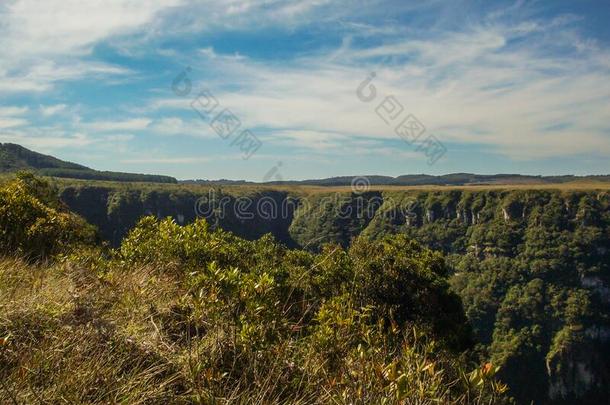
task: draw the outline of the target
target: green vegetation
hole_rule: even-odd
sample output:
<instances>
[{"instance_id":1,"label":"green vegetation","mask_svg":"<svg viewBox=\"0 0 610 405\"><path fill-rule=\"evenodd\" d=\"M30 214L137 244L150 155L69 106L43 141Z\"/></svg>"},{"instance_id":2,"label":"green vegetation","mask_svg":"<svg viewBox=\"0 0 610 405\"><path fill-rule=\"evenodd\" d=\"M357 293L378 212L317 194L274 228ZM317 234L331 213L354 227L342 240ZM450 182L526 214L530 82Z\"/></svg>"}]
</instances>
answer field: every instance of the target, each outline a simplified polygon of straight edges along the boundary
<instances>
[{"instance_id":1,"label":"green vegetation","mask_svg":"<svg viewBox=\"0 0 610 405\"><path fill-rule=\"evenodd\" d=\"M482 356L501 367L500 376L511 388L511 393L524 404L532 399L541 402L552 400L556 403L602 403L609 397L608 378L610 368L608 344L610 337L610 296L608 288L610 255L610 194L604 191L570 192L530 190L526 191L448 192L424 192L411 196L418 201L417 222L408 226L404 220L388 221L386 213L391 207L382 207L363 234L375 238L388 234L402 233L445 253L454 271L451 281L454 290L461 296Z\"/></svg>"},{"instance_id":2,"label":"green vegetation","mask_svg":"<svg viewBox=\"0 0 610 405\"><path fill-rule=\"evenodd\" d=\"M61 169L84 170L89 170L87 167L73 163L62 161L54 157L37 153L15 144L6 143L0 145L0 172L30 169L37 169L54 168Z\"/></svg>"},{"instance_id":3,"label":"green vegetation","mask_svg":"<svg viewBox=\"0 0 610 405\"><path fill-rule=\"evenodd\" d=\"M442 256L403 236L384 237L377 241L358 239L347 249L331 243L320 247L319 253L288 249L268 236L249 242L219 228L212 230L204 219L182 227L170 219L141 218L116 250L94 244L89 226L63 209L50 185L26 175L0 187L0 196L11 204L0 212L2 228L0 268L0 403L369 403L508 403L505 386L495 379L498 368L489 363L480 366L472 361L470 329L457 294L451 292L447 278L450 271ZM556 343L558 352L571 341L567 338ZM15 216L28 219L16 227Z\"/></svg>"},{"instance_id":4,"label":"green vegetation","mask_svg":"<svg viewBox=\"0 0 610 405\"><path fill-rule=\"evenodd\" d=\"M90 169L86 170L62 169L50 168L52 169L42 169L37 172L41 175L54 177L91 180L113 181L122 182L140 182L163 183L177 183L176 179L172 177L160 175L155 175L128 173L105 171L99 171Z\"/></svg>"},{"instance_id":5,"label":"green vegetation","mask_svg":"<svg viewBox=\"0 0 610 405\"><path fill-rule=\"evenodd\" d=\"M98 227L103 236L117 246L141 216L152 214L160 218L170 216L184 225L196 220L195 205L199 198L215 190L212 206L226 196L227 202L223 209L206 210L208 223L252 241L270 232L285 245L320 253L326 243L337 244L347 249L355 238L375 242L399 233L447 256L450 286L461 298L472 330L480 363L488 361L501 367L500 376L511 388L511 393L521 402L598 403L609 396L610 354L607 348L610 340L610 193L603 189L516 189L512 190L469 188L422 190L379 190L360 195L330 192L326 189L284 188L273 189L249 186L217 187L140 185L133 187L103 183L97 186L64 182L59 186L63 201ZM289 198L302 202L284 216L268 220L255 211L256 203L266 197L278 200ZM236 202L241 197L249 197L253 202L249 209L250 219L241 221L234 215Z\"/></svg>"},{"instance_id":6,"label":"green vegetation","mask_svg":"<svg viewBox=\"0 0 610 405\"><path fill-rule=\"evenodd\" d=\"M357 308L377 307L377 312L366 312L372 325L379 321L379 314L391 313L394 321L411 325L453 355L468 346L467 325L471 328L475 349L471 354L478 364L490 363L500 367L499 376L519 402L598 403L608 397L610 321L610 193L602 189L516 189L512 190L464 188L425 190L380 190L358 195L321 188L274 188L243 185L233 186L164 185L54 180L52 190L30 176L5 185L2 195L4 213L19 212L22 206L30 214L8 215L3 219L3 250L34 260L66 252L53 247L52 241L61 240L61 246L89 244L93 237L85 224L54 199L58 193L65 204L99 229L101 236L118 249L102 253L108 259L90 260L100 272L146 267L161 268L172 267L171 274L184 274L214 262L223 274L233 268L247 269L265 262L274 279L286 280L285 288L308 292L310 299L329 303L345 299L358 301ZM429 304L409 302L424 287L399 280L391 273L379 273L375 263L387 263L388 256L407 266L396 250L419 251L409 240L414 240L446 256L440 280L422 278L436 286L443 279L460 298L468 322L460 319L461 309L456 312L437 311L437 306L462 308L450 293L428 296ZM300 260L323 261L329 245L345 256L341 269L331 269L313 279L303 276L304 285L292 284ZM227 249L224 256L200 256L205 249L193 242L199 234L221 239L213 243L237 247ZM274 201L277 207L288 201L287 210L269 219L255 209L263 200ZM275 252L271 262L246 261L266 244ZM235 215L240 199L248 197L253 202L244 210L248 220ZM152 221L138 222L143 216L172 217L176 223ZM392 300L409 308L401 312L388 303ZM284 275L277 266L280 262L291 268ZM369 273L358 270L370 258ZM263 236L271 233L284 247ZM380 274L380 278L360 278L364 274ZM204 216L208 225L196 221L198 214ZM321 305L306 313L318 313L325 307ZM357 285L345 296L345 285ZM401 287L399 291L388 290L390 284ZM401 319L402 314L412 312L414 317ZM274 329L284 343L287 336ZM363 296L362 284L371 295ZM307 318L307 326L319 318ZM285 248L304 248L309 253ZM423 267L435 268L432 260ZM278 325L281 317L268 321ZM373 301L375 295L388 301ZM421 309L432 306L430 314ZM264 332L253 330L254 337ZM384 289L373 293L378 285Z\"/></svg>"},{"instance_id":7,"label":"green vegetation","mask_svg":"<svg viewBox=\"0 0 610 405\"><path fill-rule=\"evenodd\" d=\"M77 164L60 160L51 156L41 154L27 149L19 145L7 143L3 144L0 143L0 173L5 172L13 172L23 170L30 170L35 172L40 175L65 178L127 182L145 182L168 183L177 183L176 179L172 177L159 175L150 175L103 171L99 171Z\"/></svg>"},{"instance_id":8,"label":"green vegetation","mask_svg":"<svg viewBox=\"0 0 610 405\"><path fill-rule=\"evenodd\" d=\"M45 182L26 173L19 173L17 179L4 187L0 188L0 252L13 253L29 259L43 259L49 256L60 253L68 246L76 244L87 244L94 241L95 230L82 219L67 211L57 199L56 192Z\"/></svg>"}]
</instances>

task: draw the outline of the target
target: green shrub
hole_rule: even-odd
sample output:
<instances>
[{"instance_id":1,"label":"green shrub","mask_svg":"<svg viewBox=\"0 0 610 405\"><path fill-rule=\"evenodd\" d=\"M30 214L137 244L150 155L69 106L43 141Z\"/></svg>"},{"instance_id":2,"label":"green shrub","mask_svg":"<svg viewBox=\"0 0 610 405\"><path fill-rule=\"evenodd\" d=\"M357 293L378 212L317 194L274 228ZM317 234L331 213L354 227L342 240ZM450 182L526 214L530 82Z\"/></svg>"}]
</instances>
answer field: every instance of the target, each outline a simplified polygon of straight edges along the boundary
<instances>
[{"instance_id":1,"label":"green shrub","mask_svg":"<svg viewBox=\"0 0 610 405\"><path fill-rule=\"evenodd\" d=\"M34 260L43 259L59 253L65 252L77 245L84 244L91 244L95 239L95 232L93 228L80 218L64 209L56 198L53 190L49 184L26 173L18 174L17 179L8 183L0 188L0 253L7 255L18 255L27 257Z\"/></svg>"}]
</instances>

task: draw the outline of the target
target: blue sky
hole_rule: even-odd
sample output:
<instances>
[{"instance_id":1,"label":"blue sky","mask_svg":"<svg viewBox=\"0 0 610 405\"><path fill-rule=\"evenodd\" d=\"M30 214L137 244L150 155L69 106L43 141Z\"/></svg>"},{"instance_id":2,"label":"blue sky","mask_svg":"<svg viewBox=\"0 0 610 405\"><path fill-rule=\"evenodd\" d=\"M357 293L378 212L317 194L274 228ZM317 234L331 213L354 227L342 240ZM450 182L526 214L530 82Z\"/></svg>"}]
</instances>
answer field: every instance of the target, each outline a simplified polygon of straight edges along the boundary
<instances>
[{"instance_id":1,"label":"blue sky","mask_svg":"<svg viewBox=\"0 0 610 405\"><path fill-rule=\"evenodd\" d=\"M491 1L248 0L202 1L174 0L10 0L0 3L0 142L12 142L101 170L167 174L183 179L193 178L270 179L302 179L344 175L472 172L481 173L568 174L610 174L610 4L607 0ZM224 139L190 107L204 88L219 102L211 116L227 108L240 120L240 127ZM414 144L406 142L395 133L396 126L410 114L426 128ZM235 141L247 129L262 145L248 159ZM420 145L432 135L447 150L433 165ZM368 103L359 99L356 90L372 71L376 98ZM172 88L173 80L185 71L192 91L178 94ZM386 110L387 124L376 112Z\"/></svg>"}]
</instances>

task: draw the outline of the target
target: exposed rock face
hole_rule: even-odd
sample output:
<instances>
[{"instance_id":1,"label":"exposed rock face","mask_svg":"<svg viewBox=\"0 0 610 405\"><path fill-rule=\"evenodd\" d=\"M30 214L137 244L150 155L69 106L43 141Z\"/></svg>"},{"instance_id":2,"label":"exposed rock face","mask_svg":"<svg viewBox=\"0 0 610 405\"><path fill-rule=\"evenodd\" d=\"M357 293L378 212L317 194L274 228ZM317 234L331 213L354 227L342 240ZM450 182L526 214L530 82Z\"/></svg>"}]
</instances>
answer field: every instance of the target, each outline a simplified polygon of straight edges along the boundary
<instances>
[{"instance_id":1,"label":"exposed rock face","mask_svg":"<svg viewBox=\"0 0 610 405\"><path fill-rule=\"evenodd\" d=\"M473 214L468 210L464 208L462 208L456 210L456 219L460 222L466 225L468 225L472 223L471 219Z\"/></svg>"},{"instance_id":2,"label":"exposed rock face","mask_svg":"<svg viewBox=\"0 0 610 405\"><path fill-rule=\"evenodd\" d=\"M599 351L602 346L598 340L586 337L587 333L585 333L584 342L578 345L572 346L547 361L548 383L548 396L552 401L594 403L600 403L598 398L603 387L604 382L599 371L605 368L603 357Z\"/></svg>"},{"instance_id":3,"label":"exposed rock face","mask_svg":"<svg viewBox=\"0 0 610 405\"><path fill-rule=\"evenodd\" d=\"M585 334L588 338L599 341L603 343L610 341L610 327L606 326L593 326L586 329Z\"/></svg>"},{"instance_id":4,"label":"exposed rock face","mask_svg":"<svg viewBox=\"0 0 610 405\"><path fill-rule=\"evenodd\" d=\"M504 222L508 222L511 218L506 208L503 208L502 211L504 220L506 221Z\"/></svg>"},{"instance_id":5,"label":"exposed rock face","mask_svg":"<svg viewBox=\"0 0 610 405\"><path fill-rule=\"evenodd\" d=\"M428 223L434 222L435 218L435 214L433 210L426 210L426 219Z\"/></svg>"},{"instance_id":6,"label":"exposed rock face","mask_svg":"<svg viewBox=\"0 0 610 405\"><path fill-rule=\"evenodd\" d=\"M555 374L551 376L551 380L549 386L549 398L553 400L565 400L571 398L577 398L581 397L590 390L595 383L594 375L591 370L589 364L579 361L570 361L563 365L563 369L561 374Z\"/></svg>"},{"instance_id":7,"label":"exposed rock face","mask_svg":"<svg viewBox=\"0 0 610 405\"><path fill-rule=\"evenodd\" d=\"M509 195L507 200L504 201L502 209L502 214L505 222L518 218L525 218L525 213L526 211L525 206L518 197L514 196L512 197ZM517 196L522 197L518 193Z\"/></svg>"},{"instance_id":8,"label":"exposed rock face","mask_svg":"<svg viewBox=\"0 0 610 405\"><path fill-rule=\"evenodd\" d=\"M605 284L601 278L594 276L582 276L581 279L581 285L584 287L592 290L598 294L603 302L610 303L610 288Z\"/></svg>"}]
</instances>

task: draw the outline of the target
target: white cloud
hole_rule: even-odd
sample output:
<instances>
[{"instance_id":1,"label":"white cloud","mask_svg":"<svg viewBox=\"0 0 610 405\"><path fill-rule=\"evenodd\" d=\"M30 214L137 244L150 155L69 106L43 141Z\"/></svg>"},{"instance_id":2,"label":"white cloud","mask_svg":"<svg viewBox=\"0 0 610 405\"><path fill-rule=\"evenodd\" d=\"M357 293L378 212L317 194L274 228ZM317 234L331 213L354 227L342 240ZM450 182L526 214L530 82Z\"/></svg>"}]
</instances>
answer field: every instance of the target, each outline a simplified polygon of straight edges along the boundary
<instances>
[{"instance_id":1,"label":"white cloud","mask_svg":"<svg viewBox=\"0 0 610 405\"><path fill-rule=\"evenodd\" d=\"M92 46L99 41L114 36L131 32L151 22L159 11L178 4L180 0L83 0L16 0L8 4L2 14L3 37L0 41L7 57L27 58L31 56L36 57L43 55L81 55L90 53Z\"/></svg>"},{"instance_id":2,"label":"white cloud","mask_svg":"<svg viewBox=\"0 0 610 405\"><path fill-rule=\"evenodd\" d=\"M190 108L190 104L191 100L187 98L173 98L161 98L149 101L145 107L139 110L141 110L149 112L153 112L162 109L176 109L181 110Z\"/></svg>"},{"instance_id":3,"label":"white cloud","mask_svg":"<svg viewBox=\"0 0 610 405\"><path fill-rule=\"evenodd\" d=\"M182 164L190 164L197 163L208 162L213 159L202 157L149 157L147 158L137 158L121 160L121 163L128 164L165 164L169 165Z\"/></svg>"},{"instance_id":4,"label":"white cloud","mask_svg":"<svg viewBox=\"0 0 610 405\"><path fill-rule=\"evenodd\" d=\"M68 134L60 130L59 131L47 128L40 129L36 128L27 128L27 131L4 131L0 132L0 142L15 143L39 152L46 153L50 153L68 148L74 148L79 149L93 144L97 141L87 135L82 133L78 133Z\"/></svg>"},{"instance_id":5,"label":"white cloud","mask_svg":"<svg viewBox=\"0 0 610 405\"><path fill-rule=\"evenodd\" d=\"M391 39L378 46L353 48L344 44L341 52L319 54L298 59L281 65L246 59L235 61L214 53L214 64L209 65L204 58L196 68L203 70L212 91L223 106L233 109L247 128L267 128L276 134L273 142L281 142L281 136L285 143L321 150L336 146L336 137L319 134L339 134L355 138L397 139L392 126L388 126L375 113L375 108L385 95L394 95L408 113L416 115L433 134L443 141L478 145L515 159L532 159L583 154L610 154L610 87L599 85L610 81L610 51L587 41L567 25L574 19L558 19L548 23L488 24L465 29L459 32L445 32L426 39ZM371 69L376 69L378 97L374 103L362 103L356 98L355 91ZM157 101L157 107L181 105L177 99ZM569 124L557 128L558 123ZM236 86L239 90L227 90Z\"/></svg>"},{"instance_id":6,"label":"white cloud","mask_svg":"<svg viewBox=\"0 0 610 405\"><path fill-rule=\"evenodd\" d=\"M3 129L19 127L27 125L28 121L21 117L29 111L28 107L5 106L0 108L0 130Z\"/></svg>"},{"instance_id":7,"label":"white cloud","mask_svg":"<svg viewBox=\"0 0 610 405\"><path fill-rule=\"evenodd\" d=\"M81 60L84 56L91 54L93 47L100 41L117 36L135 32L154 20L159 11L178 4L181 0L115 0L111 1L97 0L82 1L78 0L14 0L0 8L0 47L3 51L0 57L0 93L40 92L50 90L57 82L85 78L92 78L126 74L130 71L120 67L98 62Z\"/></svg>"},{"instance_id":8,"label":"white cloud","mask_svg":"<svg viewBox=\"0 0 610 405\"><path fill-rule=\"evenodd\" d=\"M30 108L26 107L7 106L5 107L0 107L0 116L14 116L18 115L19 116L24 114L28 112Z\"/></svg>"},{"instance_id":9,"label":"white cloud","mask_svg":"<svg viewBox=\"0 0 610 405\"><path fill-rule=\"evenodd\" d=\"M66 110L67 107L66 104L58 104L54 105L47 105L45 106L41 105L40 107L40 111L43 116L48 117L53 116Z\"/></svg>"},{"instance_id":10,"label":"white cloud","mask_svg":"<svg viewBox=\"0 0 610 405\"><path fill-rule=\"evenodd\" d=\"M8 118L0 117L0 129L15 127L17 127L27 125L28 121L20 118Z\"/></svg>"},{"instance_id":11,"label":"white cloud","mask_svg":"<svg viewBox=\"0 0 610 405\"><path fill-rule=\"evenodd\" d=\"M186 120L174 117L169 117L156 120L149 125L147 129L152 133L157 135L176 136L188 136L200 138L216 138L218 137L207 123L200 119ZM194 110L192 114L196 114Z\"/></svg>"},{"instance_id":12,"label":"white cloud","mask_svg":"<svg viewBox=\"0 0 610 405\"><path fill-rule=\"evenodd\" d=\"M51 60L37 60L15 70L15 73L8 74L0 70L0 94L4 93L43 92L51 90L57 82L85 79L95 80L109 76L124 75L131 73L129 69L98 62L83 62L76 60L53 61ZM4 63L1 56L0 63Z\"/></svg>"},{"instance_id":13,"label":"white cloud","mask_svg":"<svg viewBox=\"0 0 610 405\"><path fill-rule=\"evenodd\" d=\"M270 26L292 28L305 25L315 21L319 21L348 14L348 7L352 11L358 7L355 1L331 0L228 0L221 1L208 0L201 0L197 1L186 1L171 12L167 22L167 31L174 33L201 32L259 29ZM374 6L375 1L366 0L358 2Z\"/></svg>"},{"instance_id":14,"label":"white cloud","mask_svg":"<svg viewBox=\"0 0 610 405\"><path fill-rule=\"evenodd\" d=\"M113 135L108 135L104 137L104 140L109 142L113 142L124 143L132 140L136 137L135 136L131 134L111 134Z\"/></svg>"},{"instance_id":15,"label":"white cloud","mask_svg":"<svg viewBox=\"0 0 610 405\"><path fill-rule=\"evenodd\" d=\"M319 152L328 152L335 151L339 148L345 147L345 142L349 142L349 137L345 135L324 132L301 130L287 130L274 132L264 140L275 144L307 149Z\"/></svg>"},{"instance_id":16,"label":"white cloud","mask_svg":"<svg viewBox=\"0 0 610 405\"><path fill-rule=\"evenodd\" d=\"M312 154L332 156L341 155L345 156L349 155L370 156L381 156L398 158L403 159L414 159L425 160L424 154L417 151L414 146L399 142L397 147L388 147L383 140L357 137L342 134L325 132L296 130L280 130L280 131L264 134L261 138L265 144L269 143L275 145L286 147L291 149L291 159L300 152L306 153L309 159L313 158Z\"/></svg>"},{"instance_id":17,"label":"white cloud","mask_svg":"<svg viewBox=\"0 0 610 405\"><path fill-rule=\"evenodd\" d=\"M98 121L82 123L81 126L91 131L103 132L122 131L130 131L145 130L152 121L151 119L145 118L136 118L132 119L118 121Z\"/></svg>"},{"instance_id":18,"label":"white cloud","mask_svg":"<svg viewBox=\"0 0 610 405\"><path fill-rule=\"evenodd\" d=\"M77 123L76 127L92 133L102 133L126 131L136 132L142 135L181 136L186 136L200 138L219 138L209 125L202 120L197 118L188 120L176 117L153 118L141 117L123 120L82 122Z\"/></svg>"}]
</instances>

